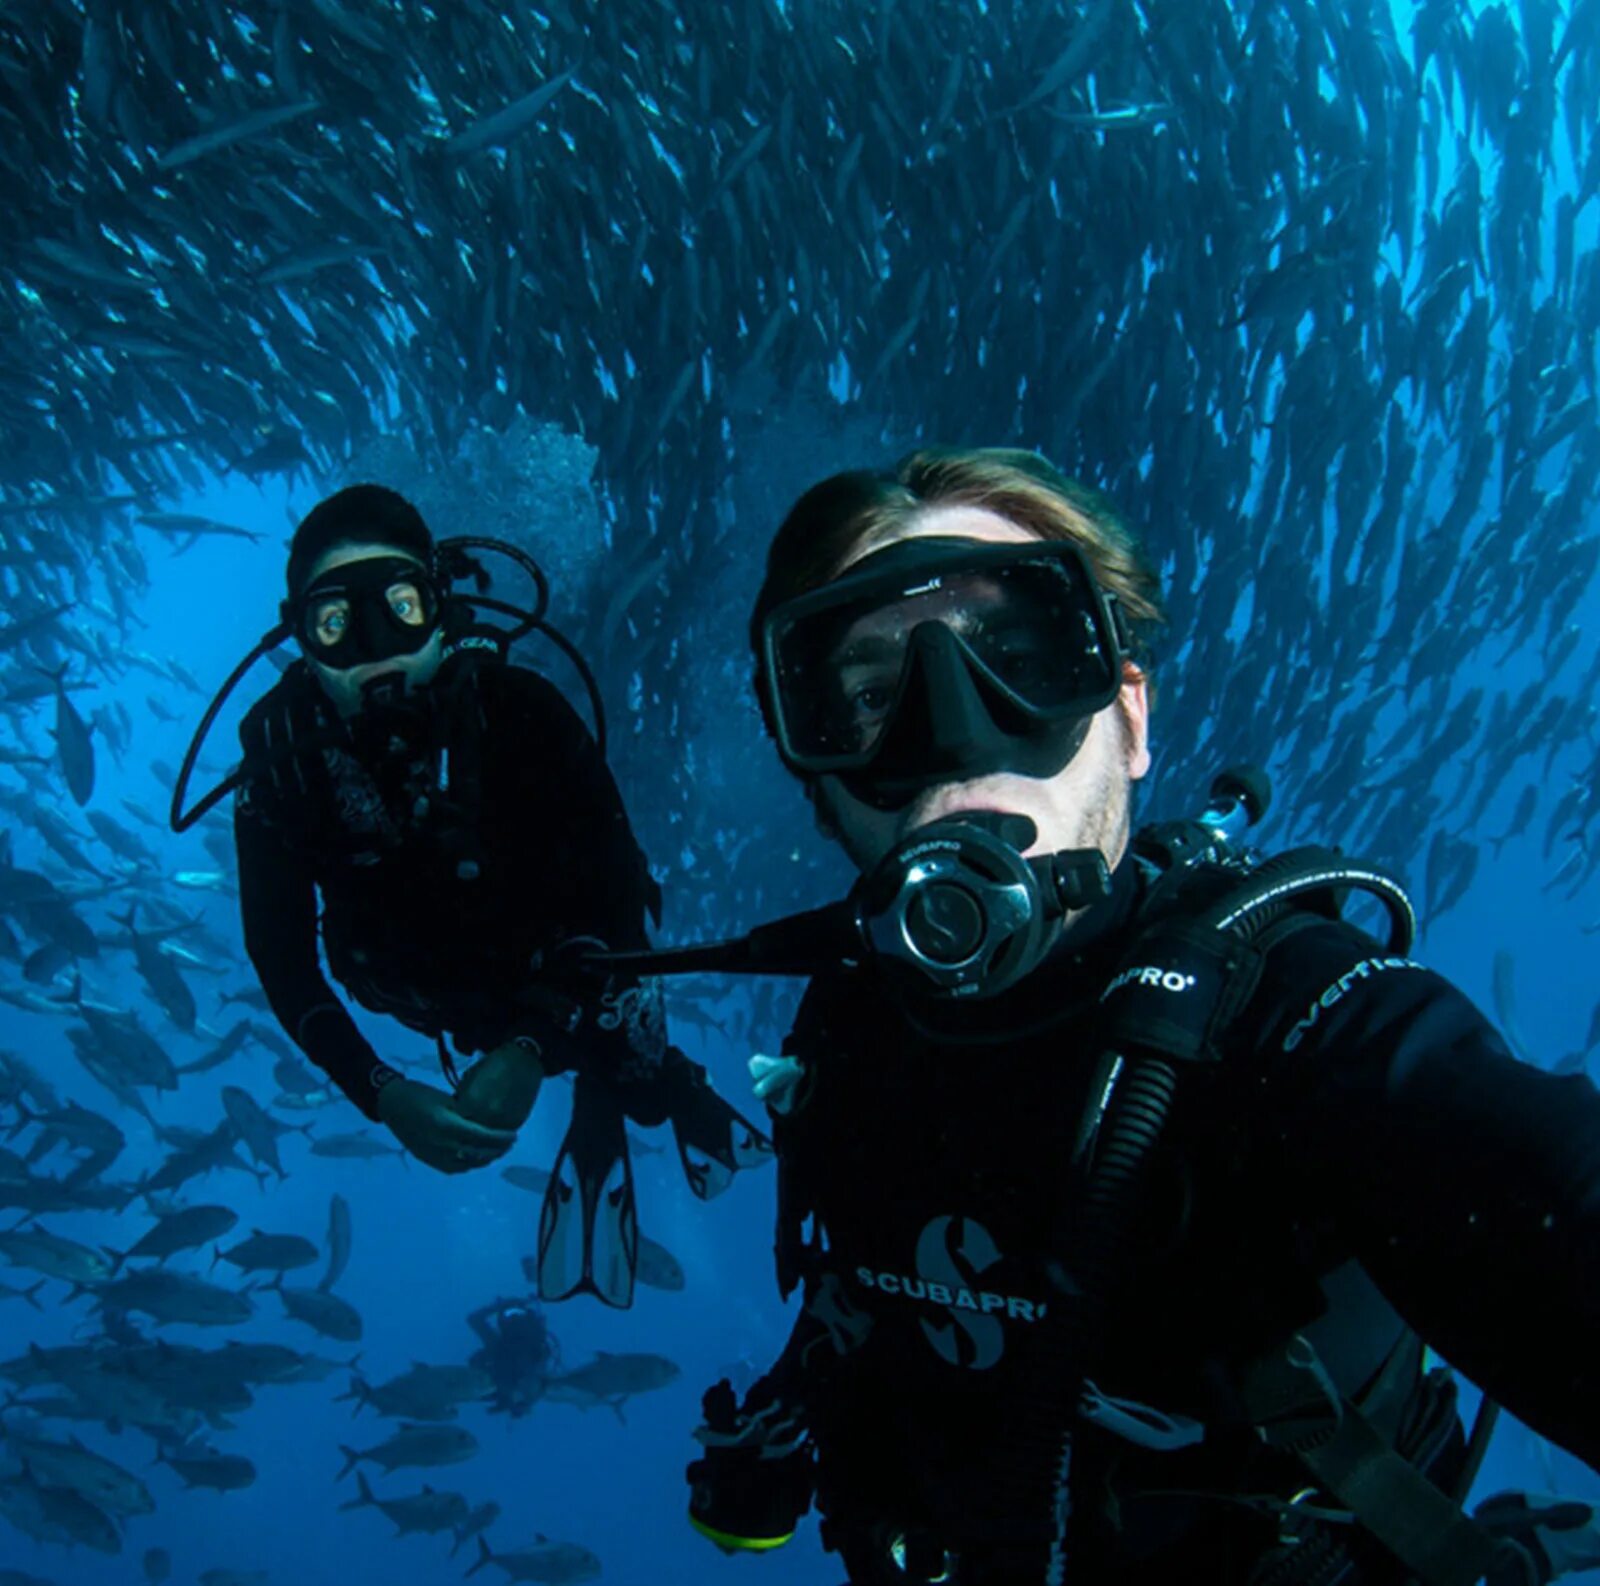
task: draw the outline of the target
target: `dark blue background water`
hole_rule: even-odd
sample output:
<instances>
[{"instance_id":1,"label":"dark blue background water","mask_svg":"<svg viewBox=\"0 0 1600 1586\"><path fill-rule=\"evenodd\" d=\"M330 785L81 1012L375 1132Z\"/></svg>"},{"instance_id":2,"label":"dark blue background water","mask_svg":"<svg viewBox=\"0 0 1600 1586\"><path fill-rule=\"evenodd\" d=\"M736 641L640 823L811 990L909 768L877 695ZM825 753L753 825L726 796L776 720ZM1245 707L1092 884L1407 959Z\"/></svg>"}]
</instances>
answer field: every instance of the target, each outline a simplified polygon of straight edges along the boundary
<instances>
[{"instance_id":1,"label":"dark blue background water","mask_svg":"<svg viewBox=\"0 0 1600 1586\"><path fill-rule=\"evenodd\" d=\"M600 1349L661 1351L684 1368L673 1387L631 1402L625 1426L607 1413L548 1403L519 1423L464 1411L483 1448L472 1464L370 1479L379 1496L416 1491L422 1480L504 1506L489 1536L496 1549L525 1545L537 1530L593 1548L618 1582L713 1580L756 1569L772 1583L832 1580L809 1524L788 1550L760 1561L728 1561L686 1529L682 1475L702 1388L730 1369L764 1368L788 1333L771 1274L773 1174L743 1175L724 1198L703 1207L685 1189L665 1131L655 1132L668 1153L636 1159L644 1230L679 1255L689 1281L681 1295L641 1288L633 1311L618 1314L584 1299L549 1312L568 1364ZM394 1161L340 1163L314 1158L294 1135L282 1143L289 1179L260 1192L239 1174L202 1181L198 1197L236 1206L241 1224L323 1238L330 1193L343 1193L354 1210L354 1256L339 1289L366 1317L361 1369L373 1381L400 1372L413 1360L463 1360L473 1344L462 1317L489 1296L521 1292L520 1258L531 1250L538 1201L488 1171L452 1180ZM451 1578L447 1538L390 1539L388 1522L372 1510L340 1515L336 1503L354 1495L353 1477L336 1487L340 1443L363 1449L382 1439L385 1422L331 1402L342 1377L324 1383L264 1388L235 1431L212 1439L255 1460L261 1479L247 1492L185 1494L169 1470L147 1473L160 1510L127 1526L128 1557L120 1564L80 1550L69 1557L5 1532L5 1562L82 1586L131 1576L138 1550L159 1544L173 1551L176 1579L216 1563L272 1569L275 1579L325 1582L382 1573L397 1586ZM1563 903L1540 887L1550 872L1537 831L1507 842L1498 860L1486 855L1471 893L1421 941L1421 955L1491 1010L1491 961L1497 949L1516 955L1519 1033L1538 1062L1581 1045L1598 984L1596 938L1582 935L1595 901ZM218 679L271 619L281 567L285 492L231 484L181 506L269 533L264 545L202 544L180 557L155 548L147 649L177 655L203 680ZM1556 1480L1563 1492L1600 1500L1600 1478L1557 1450L1538 1460L1528 1434L1507 1419L1497 1433L1477 1491ZM60 1079L64 1091L95 1107L108 1102L75 1066L58 1024L5 1009L5 1043ZM270 1058L258 1051L190 1081L162 1106L162 1118L208 1128L220 1114L219 1086L239 1082L270 1095ZM178 762L187 729L141 720L138 749L121 773L102 763L104 806L126 793L160 809L164 793L142 761ZM0 1308L0 1354L67 1340L87 1308L50 1306L42 1318L15 1301ZM548 1167L566 1120L568 1088L549 1086L510 1161ZM745 1093L746 1045L710 1040L682 1025L677 1035L729 1095ZM121 1220L86 1213L44 1221L75 1239L125 1246L140 1228L137 1208ZM307 1346L308 1336L263 1295L255 1321L236 1335ZM130 1152L115 1172L153 1167L161 1155L137 1118L122 1117ZM131 1430L117 1439L91 1428L86 1439L124 1463L145 1459L148 1441ZM213 868L195 834L163 850L172 870ZM418 1040L397 1027L367 1020L381 1051L423 1056ZM127 967L105 987L162 1029ZM172 1327L168 1337L213 1346L233 1331ZM360 1124L352 1111L315 1114L322 1133ZM208 922L235 934L231 902L209 902ZM795 842L817 843L795 796ZM173 1031L170 1046L180 1061L199 1052ZM1472 1141L1462 1141L1461 1174L1475 1173ZM1492 808L1485 829L1498 834L1510 808ZM194 975L205 1020L212 980ZM1577 769L1578 747L1558 763L1557 777ZM783 1031L764 1031L757 1049L775 1050ZM1600 627L1600 599L1589 600L1583 620ZM343 1358L344 1348L316 1339L317 1352ZM791 798L774 766L773 796ZM993 1073L974 1073L974 1085L1001 1082ZM130 708L148 691L140 678Z\"/></svg>"},{"instance_id":2,"label":"dark blue background water","mask_svg":"<svg viewBox=\"0 0 1600 1586\"><path fill-rule=\"evenodd\" d=\"M613 1582L718 1581L757 1573L770 1584L835 1581L809 1521L789 1549L761 1561L726 1560L685 1526L683 1472L702 1389L721 1374L764 1368L789 1331L772 1279L773 1174L748 1175L709 1207L690 1197L669 1150L636 1159L644 1231L677 1253L689 1278L684 1294L641 1290L635 1308L619 1315L585 1300L550 1310L568 1364L601 1349L660 1351L683 1368L672 1387L630 1403L625 1425L608 1413L546 1403L515 1424L464 1410L483 1450L471 1464L370 1479L380 1496L414 1492L424 1479L504 1509L488 1536L498 1550L527 1545L537 1531L594 1549ZM179 1582L213 1565L270 1570L274 1580L314 1583L377 1579L401 1586L457 1578L473 1558L470 1547L451 1562L446 1538L395 1539L377 1512L337 1513L355 1482L335 1483L341 1443L365 1449L385 1436L385 1422L331 1401L344 1382L340 1373L321 1384L266 1388L217 1445L250 1456L261 1476L248 1492L185 1494L170 1470L147 1471L159 1512L130 1522L121 1560L39 1546L11 1530L0 1531L0 1562L74 1586L138 1579L138 1554L153 1544L170 1549ZM288 1179L261 1192L239 1174L203 1181L201 1198L226 1200L249 1226L323 1237L331 1193L343 1194L354 1210L354 1256L339 1289L367 1319L360 1369L376 1381L421 1361L463 1360L473 1344L462 1317L492 1295L521 1292L520 1259L532 1250L537 1201L490 1171L451 1180L394 1160L343 1164L310 1157L301 1139L283 1142ZM1515 955L1518 1033L1534 1061L1545 1064L1581 1044L1600 985L1600 938L1581 929L1600 917L1600 897L1566 902L1543 886L1562 856L1543 858L1543 820L1484 859L1468 897L1424 936L1417 952L1495 1014L1490 965L1499 950ZM209 686L274 619L287 524L316 498L310 489L218 481L210 491L164 505L264 531L263 544L204 543L177 557L151 536L143 542L153 576L141 646L179 659ZM136 747L119 768L102 749L95 806L114 810L124 794L160 810L167 798L148 764L179 762L189 728L151 720L142 701L154 691L193 718L203 702L136 671L121 687L137 725ZM1600 1500L1600 1478L1557 1450L1541 1449L1508 1417L1497 1433L1476 1492L1521 1484ZM809 854L820 842L732 680L709 731L747 744L769 807L792 812L793 848ZM90 1107L112 1104L76 1065L59 1021L29 1015L0 1008L0 1038ZM186 1084L160 1105L163 1120L210 1127L225 1082L271 1094L270 1058L257 1050ZM71 1338L88 1313L50 1282L43 1316L12 1300L0 1306L0 1357ZM746 1041L709 1039L686 1025L676 1035L729 1095L745 1095L749 1050L775 1051L784 1029L776 1021ZM551 1085L510 1161L548 1167L566 1121L567 1088ZM126 1246L143 1226L137 1207L121 1219L82 1213L44 1221L84 1242ZM102 963L94 986L166 1032L121 955ZM254 1322L236 1334L347 1354L280 1318L275 1300L263 1295ZM1538 671L1535 653L1498 665L1493 645L1461 686L1516 687ZM162 1153L139 1119L118 1115L131 1143L117 1176L154 1168ZM143 1464L151 1445L136 1431L113 1437L91 1426L85 1440L127 1464ZM214 869L196 834L162 847L168 871ZM1557 755L1550 800L1588 763L1592 750L1579 742ZM420 1042L397 1027L367 1021L381 1051L421 1057ZM1160 786L1145 793L1150 813L1176 814L1201 790ZM224 1028L214 991L239 982L193 976L204 1020ZM236 940L232 903L207 900L208 923ZM212 1347L231 1334L175 1326L166 1336ZM231 759L233 711L219 726L208 760ZM1483 835L1503 831L1517 783L1484 819ZM1589 590L1577 621L1600 634L1600 591ZM360 1122L349 1109L315 1115L320 1133ZM818 473L872 458L828 455L818 435ZM682 932L687 912L669 897L663 938ZM117 693L100 683L77 698L85 711ZM202 1050L173 1031L169 1044L180 1062ZM1462 1140L1458 1172L1477 1174L1473 1141ZM40 856L24 834L16 857L29 865ZM1327 834L1359 853L1360 832ZM1281 810L1292 811L1296 789L1280 785ZM974 1086L1004 1082L993 1072L973 1072ZM1416 885L1429 832L1418 831ZM263 667L241 697L271 681ZM841 863L818 872L844 885ZM762 542L772 525L752 524L748 533ZM792 861L787 851L772 852L774 870ZM649 790L624 782L631 801Z\"/></svg>"}]
</instances>

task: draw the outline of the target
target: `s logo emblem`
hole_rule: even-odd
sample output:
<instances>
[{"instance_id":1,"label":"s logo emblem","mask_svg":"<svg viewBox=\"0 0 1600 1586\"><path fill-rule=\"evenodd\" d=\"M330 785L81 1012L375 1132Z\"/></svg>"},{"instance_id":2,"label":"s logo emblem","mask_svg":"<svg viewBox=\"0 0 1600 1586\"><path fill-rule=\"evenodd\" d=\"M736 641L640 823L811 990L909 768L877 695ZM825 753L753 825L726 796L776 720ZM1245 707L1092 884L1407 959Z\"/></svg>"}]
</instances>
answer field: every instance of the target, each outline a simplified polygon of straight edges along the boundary
<instances>
[{"instance_id":1,"label":"s logo emblem","mask_svg":"<svg viewBox=\"0 0 1600 1586\"><path fill-rule=\"evenodd\" d=\"M929 1286L940 1285L950 1293L983 1288L978 1276L998 1262L1001 1256L988 1230L972 1219L943 1216L932 1219L919 1236L916 1254L917 1273ZM948 1363L976 1370L993 1368L1004 1352L1004 1335L1000 1320L995 1315L950 1309L940 1321L924 1319L919 1323L932 1348Z\"/></svg>"}]
</instances>

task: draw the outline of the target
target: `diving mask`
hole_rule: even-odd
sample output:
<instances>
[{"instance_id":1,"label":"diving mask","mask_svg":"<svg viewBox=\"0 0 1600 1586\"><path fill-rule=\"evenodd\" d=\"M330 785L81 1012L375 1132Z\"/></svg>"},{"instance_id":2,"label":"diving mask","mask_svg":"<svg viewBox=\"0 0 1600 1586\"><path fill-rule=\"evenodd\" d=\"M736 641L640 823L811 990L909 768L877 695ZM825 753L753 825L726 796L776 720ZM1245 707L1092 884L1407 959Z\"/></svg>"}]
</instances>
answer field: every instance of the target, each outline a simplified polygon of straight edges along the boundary
<instances>
[{"instance_id":1,"label":"diving mask","mask_svg":"<svg viewBox=\"0 0 1600 1586\"><path fill-rule=\"evenodd\" d=\"M1034 777L1053 777L1082 748L1093 714L1117 698L1128 639L1118 601L1097 586L1077 547L1065 542L994 543L925 535L868 555L837 580L779 605L761 625L760 660L780 753L790 769L804 776L837 774L851 793L880 808L896 808L929 786L1004 770Z\"/></svg>"},{"instance_id":2,"label":"diving mask","mask_svg":"<svg viewBox=\"0 0 1600 1586\"><path fill-rule=\"evenodd\" d=\"M443 609L438 587L428 569L408 557L380 556L350 562L331 568L283 606L281 616L312 659L337 672L411 655L423 649L439 629Z\"/></svg>"}]
</instances>

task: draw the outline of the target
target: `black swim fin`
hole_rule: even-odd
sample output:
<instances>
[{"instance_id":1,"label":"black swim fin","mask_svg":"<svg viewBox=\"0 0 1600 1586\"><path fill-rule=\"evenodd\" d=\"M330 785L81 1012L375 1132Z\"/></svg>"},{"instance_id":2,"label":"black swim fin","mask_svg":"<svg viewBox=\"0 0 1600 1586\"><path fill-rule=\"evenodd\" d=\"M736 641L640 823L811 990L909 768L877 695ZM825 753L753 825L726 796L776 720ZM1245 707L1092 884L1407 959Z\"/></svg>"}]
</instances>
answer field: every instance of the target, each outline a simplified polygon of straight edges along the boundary
<instances>
[{"instance_id":1,"label":"black swim fin","mask_svg":"<svg viewBox=\"0 0 1600 1586\"><path fill-rule=\"evenodd\" d=\"M556 1302L585 1292L618 1309L631 1307L638 1256L638 1223L633 1179L622 1109L611 1086L580 1073L575 1082L572 1117L541 1206L537 1259L538 1290L543 1299Z\"/></svg>"},{"instance_id":2,"label":"black swim fin","mask_svg":"<svg viewBox=\"0 0 1600 1586\"><path fill-rule=\"evenodd\" d=\"M669 1114L685 1177L693 1193L702 1200L712 1199L727 1189L736 1171L761 1165L773 1158L772 1142L712 1088L699 1067L693 1065L694 1079L676 1094Z\"/></svg>"}]
</instances>

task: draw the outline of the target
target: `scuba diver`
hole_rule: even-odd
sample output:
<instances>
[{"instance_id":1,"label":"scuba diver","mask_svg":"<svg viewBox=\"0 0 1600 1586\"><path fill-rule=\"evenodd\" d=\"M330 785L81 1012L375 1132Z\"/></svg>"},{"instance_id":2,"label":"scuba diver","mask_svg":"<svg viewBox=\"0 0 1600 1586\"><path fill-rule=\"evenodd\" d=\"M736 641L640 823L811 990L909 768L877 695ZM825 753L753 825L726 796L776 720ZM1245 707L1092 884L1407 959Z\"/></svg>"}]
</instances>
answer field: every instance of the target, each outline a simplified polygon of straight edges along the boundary
<instances>
[{"instance_id":1,"label":"scuba diver","mask_svg":"<svg viewBox=\"0 0 1600 1586\"><path fill-rule=\"evenodd\" d=\"M228 680L200 726L173 795L173 826L182 830L236 788L234 823L244 941L272 1010L288 1035L369 1118L383 1122L411 1154L446 1174L483 1166L507 1152L548 1075L575 1073L573 1115L540 1212L538 1275L547 1301L586 1291L617 1307L631 1303L639 1234L624 1117L650 1127L671 1120L689 1183L704 1198L725 1187L733 1171L767 1155L767 1142L710 1088L703 1070L668 1043L657 983L581 969L578 950L600 944L643 947L660 898L605 760L598 690L577 652L542 619L549 594L537 566L513 547L481 538L435 542L418 510L394 490L362 483L322 500L294 531L279 622ZM200 746L224 698L253 661L290 637L302 652L242 721L240 769L187 813L181 805ZM319 896L327 969L356 1001L433 1038L451 1091L403 1075L379 1057L327 984L317 953ZM505 658L511 641L536 629L549 635L581 668L596 714L599 743L552 683ZM478 550L512 558L536 583L533 612L490 598ZM458 1078L447 1042L479 1059ZM518 618L510 629L482 621L475 608ZM458 595L451 586L471 576L478 593Z\"/></svg>"},{"instance_id":2,"label":"scuba diver","mask_svg":"<svg viewBox=\"0 0 1600 1586\"><path fill-rule=\"evenodd\" d=\"M854 1586L1237 1583L1253 1586L1520 1586L1600 1563L1600 1528L1592 1505L1507 1492L1463 1512L1495 1415L1489 1400L1466 1434L1451 1369L1426 1360L1425 1340L1537 1432L1600 1471L1600 1096L1588 1080L1522 1066L1463 993L1407 955L1414 918L1397 882L1331 848L1304 848L1266 860L1243 840L1271 791L1249 767L1219 779L1204 816L1132 830L1131 786L1149 770L1150 638L1161 619L1158 577L1110 505L1029 452L922 450L887 470L833 476L801 497L777 533L751 624L760 704L784 765L804 783L818 823L863 873L849 900L725 943L606 960L656 974L718 967L813 975L782 1056L751 1059L779 1155L778 1281L804 1301L781 1359L741 1400L726 1380L708 1391L689 1481L691 1523L726 1551L779 1547L813 1502ZM1340 906L1357 892L1377 900L1387 939L1343 921Z\"/></svg>"},{"instance_id":3,"label":"scuba diver","mask_svg":"<svg viewBox=\"0 0 1600 1586\"><path fill-rule=\"evenodd\" d=\"M518 1419L529 1412L542 1393L545 1380L559 1368L559 1349L536 1298L522 1299L498 1299L474 1310L466 1320L481 1344L469 1359L469 1365L487 1373L495 1383L489 1413L504 1413Z\"/></svg>"}]
</instances>

